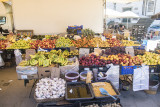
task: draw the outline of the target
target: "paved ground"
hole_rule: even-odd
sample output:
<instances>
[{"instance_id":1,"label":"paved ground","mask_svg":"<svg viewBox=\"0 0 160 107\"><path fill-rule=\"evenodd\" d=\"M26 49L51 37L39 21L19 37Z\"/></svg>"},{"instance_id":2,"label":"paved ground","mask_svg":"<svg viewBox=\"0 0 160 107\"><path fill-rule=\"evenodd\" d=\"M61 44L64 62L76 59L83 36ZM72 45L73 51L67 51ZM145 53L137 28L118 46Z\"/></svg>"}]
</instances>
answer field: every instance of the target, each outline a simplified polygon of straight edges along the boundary
<instances>
[{"instance_id":1,"label":"paved ground","mask_svg":"<svg viewBox=\"0 0 160 107\"><path fill-rule=\"evenodd\" d=\"M24 87L24 81L20 80L17 80L17 75L15 69L15 67L10 68L0 69L0 88L2 89L0 92L0 107L36 107L36 103L33 97L33 92L31 98L29 98L29 94L33 81L30 82L27 86L28 87ZM142 91L137 92L129 91L125 91L121 92L121 102L123 106L124 107L160 107L160 93L159 91L157 95L149 95L145 93Z\"/></svg>"}]
</instances>

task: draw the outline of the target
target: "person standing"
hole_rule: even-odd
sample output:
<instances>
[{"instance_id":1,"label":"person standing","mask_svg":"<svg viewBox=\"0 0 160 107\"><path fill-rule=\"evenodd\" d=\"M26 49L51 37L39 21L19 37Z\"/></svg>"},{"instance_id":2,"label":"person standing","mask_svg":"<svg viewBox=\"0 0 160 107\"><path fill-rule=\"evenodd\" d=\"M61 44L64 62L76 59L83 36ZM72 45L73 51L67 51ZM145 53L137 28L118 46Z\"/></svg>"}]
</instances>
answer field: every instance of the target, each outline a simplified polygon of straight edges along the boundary
<instances>
[{"instance_id":1,"label":"person standing","mask_svg":"<svg viewBox=\"0 0 160 107\"><path fill-rule=\"evenodd\" d=\"M3 30L0 24L0 32L2 35Z\"/></svg>"}]
</instances>

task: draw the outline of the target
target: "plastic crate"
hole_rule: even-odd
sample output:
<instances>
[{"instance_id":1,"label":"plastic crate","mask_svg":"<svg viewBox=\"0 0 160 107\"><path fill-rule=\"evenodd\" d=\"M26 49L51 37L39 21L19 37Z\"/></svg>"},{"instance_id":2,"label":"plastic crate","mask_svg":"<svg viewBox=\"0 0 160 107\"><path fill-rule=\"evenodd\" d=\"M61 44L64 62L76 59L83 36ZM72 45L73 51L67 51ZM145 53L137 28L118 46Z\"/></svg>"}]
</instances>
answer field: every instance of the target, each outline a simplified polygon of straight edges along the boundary
<instances>
[{"instance_id":1,"label":"plastic crate","mask_svg":"<svg viewBox=\"0 0 160 107\"><path fill-rule=\"evenodd\" d=\"M134 49L145 50L145 46L134 46Z\"/></svg>"},{"instance_id":2,"label":"plastic crate","mask_svg":"<svg viewBox=\"0 0 160 107\"><path fill-rule=\"evenodd\" d=\"M121 66L121 73L119 74L124 75L126 75L133 74L134 68L134 66Z\"/></svg>"},{"instance_id":3,"label":"plastic crate","mask_svg":"<svg viewBox=\"0 0 160 107\"><path fill-rule=\"evenodd\" d=\"M79 26L76 25L72 26L68 26L68 29L83 29L83 25Z\"/></svg>"},{"instance_id":4,"label":"plastic crate","mask_svg":"<svg viewBox=\"0 0 160 107\"><path fill-rule=\"evenodd\" d=\"M160 73L160 65L149 65L149 73Z\"/></svg>"},{"instance_id":5,"label":"plastic crate","mask_svg":"<svg viewBox=\"0 0 160 107\"><path fill-rule=\"evenodd\" d=\"M90 85L85 83L86 82L75 82L77 83L71 82L67 82L66 86L66 90L64 91L66 91L65 95L65 99L70 102L81 101L89 100L94 99L94 96ZM83 86L86 88L87 92L87 93L89 96L85 98L73 98L69 98L68 92L68 88L72 88L73 89L78 87L82 87ZM77 92L79 96L80 97L80 92L79 94L78 90L77 88Z\"/></svg>"}]
</instances>

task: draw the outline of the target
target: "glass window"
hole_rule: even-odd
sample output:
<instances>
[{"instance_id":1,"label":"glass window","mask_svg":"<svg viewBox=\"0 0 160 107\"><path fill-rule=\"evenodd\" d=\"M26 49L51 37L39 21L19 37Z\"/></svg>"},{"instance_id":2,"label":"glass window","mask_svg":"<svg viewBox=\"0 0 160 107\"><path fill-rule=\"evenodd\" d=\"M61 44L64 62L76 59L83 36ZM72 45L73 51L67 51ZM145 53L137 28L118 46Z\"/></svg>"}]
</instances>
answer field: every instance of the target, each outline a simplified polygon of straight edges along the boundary
<instances>
[{"instance_id":1,"label":"glass window","mask_svg":"<svg viewBox=\"0 0 160 107\"><path fill-rule=\"evenodd\" d=\"M127 23L127 18L123 18L122 21L122 22ZM131 21L131 19L129 17L128 20L129 24Z\"/></svg>"},{"instance_id":2,"label":"glass window","mask_svg":"<svg viewBox=\"0 0 160 107\"><path fill-rule=\"evenodd\" d=\"M150 0L149 2L148 0L148 12L153 12L154 10L154 1Z\"/></svg>"},{"instance_id":3,"label":"glass window","mask_svg":"<svg viewBox=\"0 0 160 107\"><path fill-rule=\"evenodd\" d=\"M6 17L4 16L0 16L0 24L5 24L6 22Z\"/></svg>"}]
</instances>

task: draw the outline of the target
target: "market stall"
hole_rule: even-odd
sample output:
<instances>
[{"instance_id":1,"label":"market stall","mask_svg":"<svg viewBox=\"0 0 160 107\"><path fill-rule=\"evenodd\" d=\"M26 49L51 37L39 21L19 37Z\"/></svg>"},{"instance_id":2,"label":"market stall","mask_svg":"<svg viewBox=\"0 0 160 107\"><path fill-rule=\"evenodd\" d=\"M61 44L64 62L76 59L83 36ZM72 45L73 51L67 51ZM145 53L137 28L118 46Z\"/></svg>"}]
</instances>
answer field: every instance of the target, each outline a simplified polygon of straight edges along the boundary
<instances>
[{"instance_id":1,"label":"market stall","mask_svg":"<svg viewBox=\"0 0 160 107\"><path fill-rule=\"evenodd\" d=\"M28 81L33 79L35 81L31 90L32 92L34 89L34 97L39 106L46 104L61 106L68 105L73 106L77 104L81 106L96 105L96 106L113 105L120 107L120 103L119 96L120 94L118 90L125 89L127 90L126 86L126 82L133 87L133 91L146 90L149 94L151 91L156 94L159 83L149 84L160 79L158 77L160 66L160 56L158 52L158 46L155 51L150 52L144 48L148 45L140 44L139 42L131 40L125 40L123 36L118 35L115 39L113 34L96 34L90 29L85 29L81 26L68 26L68 34L62 35L30 35L26 33L22 34L17 34L15 38L11 37L6 38L3 36L0 37L0 43L2 44L0 48L2 51L9 50L14 50L15 58L17 66L16 69L17 75L17 79L25 81L25 86ZM157 87L153 89L154 85Z\"/></svg>"}]
</instances>

